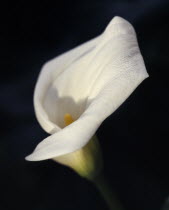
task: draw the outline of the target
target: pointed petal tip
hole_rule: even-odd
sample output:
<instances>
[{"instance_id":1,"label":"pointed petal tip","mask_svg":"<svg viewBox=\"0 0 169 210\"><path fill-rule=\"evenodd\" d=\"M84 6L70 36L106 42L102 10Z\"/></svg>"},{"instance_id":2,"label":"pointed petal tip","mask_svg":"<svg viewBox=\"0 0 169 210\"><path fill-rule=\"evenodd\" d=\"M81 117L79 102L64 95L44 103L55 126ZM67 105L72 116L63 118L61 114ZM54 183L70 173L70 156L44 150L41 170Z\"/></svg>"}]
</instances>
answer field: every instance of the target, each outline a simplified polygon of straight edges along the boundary
<instances>
[{"instance_id":1,"label":"pointed petal tip","mask_svg":"<svg viewBox=\"0 0 169 210\"><path fill-rule=\"evenodd\" d=\"M38 159L34 158L34 157L33 153L25 157L25 160L28 161L38 161Z\"/></svg>"},{"instance_id":2,"label":"pointed petal tip","mask_svg":"<svg viewBox=\"0 0 169 210\"><path fill-rule=\"evenodd\" d=\"M143 70L144 78L145 79L146 79L150 77L150 76L146 69L145 70L144 72Z\"/></svg>"},{"instance_id":3,"label":"pointed petal tip","mask_svg":"<svg viewBox=\"0 0 169 210\"><path fill-rule=\"evenodd\" d=\"M36 151L34 151L34 152L27 156L25 158L26 161L40 161L50 159L54 157L52 156L49 157Z\"/></svg>"},{"instance_id":4,"label":"pointed petal tip","mask_svg":"<svg viewBox=\"0 0 169 210\"><path fill-rule=\"evenodd\" d=\"M127 22L128 24L128 21L127 21L123 18L119 16L115 16L113 19L113 24L117 24L126 23Z\"/></svg>"},{"instance_id":5,"label":"pointed petal tip","mask_svg":"<svg viewBox=\"0 0 169 210\"><path fill-rule=\"evenodd\" d=\"M135 32L135 31L131 23L123 18L119 16L115 16L110 22L107 27L105 31L108 32L109 36L112 35L110 36L115 36L127 34L131 34L136 35Z\"/></svg>"},{"instance_id":6,"label":"pointed petal tip","mask_svg":"<svg viewBox=\"0 0 169 210\"><path fill-rule=\"evenodd\" d=\"M31 157L30 159L31 155L29 155L25 157L26 162L27 161L31 161Z\"/></svg>"},{"instance_id":7,"label":"pointed petal tip","mask_svg":"<svg viewBox=\"0 0 169 210\"><path fill-rule=\"evenodd\" d=\"M150 76L146 71L146 78L150 77Z\"/></svg>"}]
</instances>

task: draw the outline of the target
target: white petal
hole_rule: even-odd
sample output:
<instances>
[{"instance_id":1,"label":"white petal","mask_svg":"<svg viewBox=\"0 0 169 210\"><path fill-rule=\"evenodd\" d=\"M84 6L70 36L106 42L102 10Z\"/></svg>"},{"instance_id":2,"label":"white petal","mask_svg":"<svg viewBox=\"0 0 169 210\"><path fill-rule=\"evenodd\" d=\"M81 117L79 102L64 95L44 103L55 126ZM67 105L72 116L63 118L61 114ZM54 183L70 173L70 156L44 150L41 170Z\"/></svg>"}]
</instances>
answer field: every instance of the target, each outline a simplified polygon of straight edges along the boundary
<instances>
[{"instance_id":1,"label":"white petal","mask_svg":"<svg viewBox=\"0 0 169 210\"><path fill-rule=\"evenodd\" d=\"M42 160L51 158L73 152L81 148L86 144L96 131L105 118L115 111L144 79L148 77L145 67L138 45L133 27L125 20L119 17L115 17L110 23L103 34L96 41L94 45L95 47L89 51L75 62L67 66L66 70L56 78L55 74L55 80L50 88L48 88L47 100L56 107L50 107L57 110L56 104L58 107L61 100L66 97L68 101L72 101L72 106L79 103L84 100L81 114L75 122L42 141L36 148L32 155L28 156L26 160ZM52 103L52 93L48 94L52 89L57 95L58 104L55 102ZM63 110L68 109L68 104L61 103L60 107L64 105ZM46 80L44 77L44 81L42 84L42 88L47 89L44 85ZM45 108L49 109L49 105L45 105ZM38 112L39 106L35 108ZM51 129L45 129L49 131ZM44 124L40 121L42 125Z\"/></svg>"},{"instance_id":2,"label":"white petal","mask_svg":"<svg viewBox=\"0 0 169 210\"><path fill-rule=\"evenodd\" d=\"M55 133L55 132L60 130L60 127L56 125L56 123L51 121L49 114L45 108L44 110L44 100L46 96L50 99L46 105L48 109L53 111L58 108L56 106L54 107L55 103L53 103L53 98L55 101L56 97L55 97L57 93L56 93L51 90L53 81L63 72L64 72L67 67L92 50L98 42L99 41L99 37L97 37L77 47L76 48L65 53L46 63L43 67L39 76L36 86L34 96L34 104L36 116L39 122L45 131L49 133Z\"/></svg>"},{"instance_id":3,"label":"white petal","mask_svg":"<svg viewBox=\"0 0 169 210\"><path fill-rule=\"evenodd\" d=\"M63 117L66 112L70 112L73 116L74 119L77 119L83 112L85 110L88 96L90 95L91 89L101 71L102 71L106 61L106 56L107 51L103 51L110 42L110 43L113 48L112 39L115 39L121 35L131 34L129 35L135 34L133 27L129 23L123 19L119 17L115 17L110 23L102 35L62 55L47 63L43 68L40 75L36 86L34 98L35 113L39 122L43 128L45 130L49 133L54 133L60 130L64 126ZM113 52L109 52L111 53L108 57L113 56ZM98 86L96 83L96 87Z\"/></svg>"},{"instance_id":4,"label":"white petal","mask_svg":"<svg viewBox=\"0 0 169 210\"><path fill-rule=\"evenodd\" d=\"M26 157L26 159L32 161L43 160L51 158L65 154L76 151L78 149L84 146L93 135L96 131L99 125L98 119L93 117L94 116L87 115L83 115L85 116L82 116L76 121L75 122L56 133L50 136L44 140L37 146L35 150L30 156Z\"/></svg>"}]
</instances>

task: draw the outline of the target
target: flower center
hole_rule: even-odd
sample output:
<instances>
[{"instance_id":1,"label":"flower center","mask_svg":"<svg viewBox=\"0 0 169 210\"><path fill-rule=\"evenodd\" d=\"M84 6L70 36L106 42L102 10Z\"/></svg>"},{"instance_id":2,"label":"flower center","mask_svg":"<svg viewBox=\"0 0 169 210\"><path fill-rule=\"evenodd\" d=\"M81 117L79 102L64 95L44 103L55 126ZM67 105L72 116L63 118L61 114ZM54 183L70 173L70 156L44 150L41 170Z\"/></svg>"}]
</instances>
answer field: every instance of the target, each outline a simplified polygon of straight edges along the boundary
<instances>
[{"instance_id":1,"label":"flower center","mask_svg":"<svg viewBox=\"0 0 169 210\"><path fill-rule=\"evenodd\" d=\"M74 122L74 119L73 119L71 114L67 113L64 115L64 122L66 126L67 126Z\"/></svg>"}]
</instances>

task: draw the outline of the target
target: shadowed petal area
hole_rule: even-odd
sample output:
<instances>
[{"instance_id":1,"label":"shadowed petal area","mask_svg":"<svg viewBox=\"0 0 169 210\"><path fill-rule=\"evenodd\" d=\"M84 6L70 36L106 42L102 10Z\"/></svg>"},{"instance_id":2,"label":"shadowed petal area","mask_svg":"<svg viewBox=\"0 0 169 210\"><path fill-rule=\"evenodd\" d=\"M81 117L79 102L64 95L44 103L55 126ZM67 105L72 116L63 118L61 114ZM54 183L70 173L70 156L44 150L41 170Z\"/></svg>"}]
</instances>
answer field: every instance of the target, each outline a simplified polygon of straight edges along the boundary
<instances>
[{"instance_id":1,"label":"shadowed petal area","mask_svg":"<svg viewBox=\"0 0 169 210\"><path fill-rule=\"evenodd\" d=\"M97 37L75 48L61 55L46 63L43 67L40 74L35 88L34 99L34 104L36 116L40 124L45 131L49 133L54 133L60 130L61 129L54 120L50 119L51 114L50 113L51 109L52 111L52 116L56 116L57 107L58 93L56 89L53 85L55 81L59 76L61 74L72 64L89 52L94 48L99 40L99 37Z\"/></svg>"},{"instance_id":2,"label":"shadowed petal area","mask_svg":"<svg viewBox=\"0 0 169 210\"><path fill-rule=\"evenodd\" d=\"M94 41L88 42L91 50L88 51L69 65L57 76L52 73L52 78L47 86L44 88L42 81L41 85L44 90L43 95L40 91L37 95L37 90L35 90L35 108L38 113L39 111L39 104L37 107L37 101L43 109L46 115L43 120L39 120L43 128L49 132L54 134L42 141L36 148L32 155L29 156L25 159L33 161L48 159L73 152L83 147L90 139L94 134L102 122L119 107L143 80L148 77L145 67L144 62L139 49L134 29L127 21L119 17L115 17L110 23L103 34L93 42ZM64 114L70 112L76 121L70 125L62 129L64 123L62 123ZM58 126L56 127L48 126L44 123L47 117L51 124ZM43 100L38 96L42 94ZM41 116L41 111L37 116ZM46 81L44 77L44 84ZM65 64L67 61L65 58Z\"/></svg>"}]
</instances>

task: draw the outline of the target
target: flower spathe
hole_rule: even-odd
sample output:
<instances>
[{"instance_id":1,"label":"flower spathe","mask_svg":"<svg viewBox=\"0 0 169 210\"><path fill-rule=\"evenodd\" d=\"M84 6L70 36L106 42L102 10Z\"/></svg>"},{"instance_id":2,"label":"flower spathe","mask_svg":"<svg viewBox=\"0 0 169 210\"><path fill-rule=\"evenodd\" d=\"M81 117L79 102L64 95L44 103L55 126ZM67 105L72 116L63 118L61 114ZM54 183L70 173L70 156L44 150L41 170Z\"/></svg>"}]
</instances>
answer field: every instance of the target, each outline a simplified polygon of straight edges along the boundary
<instances>
[{"instance_id":1,"label":"flower spathe","mask_svg":"<svg viewBox=\"0 0 169 210\"><path fill-rule=\"evenodd\" d=\"M112 114L129 96L142 81L148 77L142 56L139 49L135 32L131 24L120 17L114 17L105 30L101 35L55 58L44 65L37 82L34 95L34 103L36 116L43 129L51 135L38 144L33 153L26 158L27 160L34 161L49 159L54 158L68 154L78 150L85 146L89 141L105 118ZM75 121L69 125L65 127L64 120L64 115L69 112Z\"/></svg>"}]
</instances>

